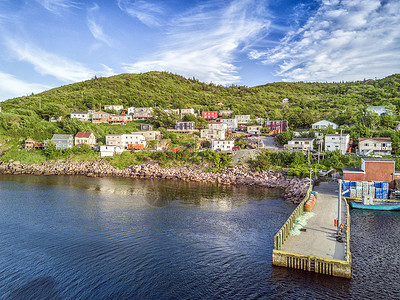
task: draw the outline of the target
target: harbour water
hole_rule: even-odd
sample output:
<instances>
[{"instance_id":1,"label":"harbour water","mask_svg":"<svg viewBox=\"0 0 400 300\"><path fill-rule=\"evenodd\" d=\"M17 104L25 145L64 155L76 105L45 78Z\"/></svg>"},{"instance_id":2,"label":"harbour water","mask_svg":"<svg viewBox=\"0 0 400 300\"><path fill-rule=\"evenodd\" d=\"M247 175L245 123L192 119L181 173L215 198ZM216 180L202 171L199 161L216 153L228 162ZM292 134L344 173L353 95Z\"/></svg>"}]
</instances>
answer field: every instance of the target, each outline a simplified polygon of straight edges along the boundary
<instances>
[{"instance_id":1,"label":"harbour water","mask_svg":"<svg viewBox=\"0 0 400 300\"><path fill-rule=\"evenodd\" d=\"M294 205L282 199L279 193L260 189L228 187L171 181L135 180L123 178L47 177L23 176L0 176L0 299L210 299L214 298L233 299L296 299L369 298L400 299L399 255L400 243L400 214L395 212L351 211L352 229L353 278L349 280L272 266L273 236L294 209Z\"/></svg>"}]
</instances>

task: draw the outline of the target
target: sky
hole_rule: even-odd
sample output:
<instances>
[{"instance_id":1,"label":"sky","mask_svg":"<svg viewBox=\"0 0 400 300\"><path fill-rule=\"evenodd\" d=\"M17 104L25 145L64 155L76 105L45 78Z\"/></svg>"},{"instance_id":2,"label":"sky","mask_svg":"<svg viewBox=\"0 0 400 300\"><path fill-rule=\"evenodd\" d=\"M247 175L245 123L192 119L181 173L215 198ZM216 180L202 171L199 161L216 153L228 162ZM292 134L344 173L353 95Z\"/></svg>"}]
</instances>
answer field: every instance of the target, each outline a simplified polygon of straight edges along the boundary
<instances>
[{"instance_id":1,"label":"sky","mask_svg":"<svg viewBox=\"0 0 400 300\"><path fill-rule=\"evenodd\" d=\"M351 81L380 78L400 72L400 0L186 0L0 0L0 101L43 91L56 87L97 77L106 77L123 73L141 73L151 71L167 71L190 78L194 77L204 82L225 85L237 85L254 86L278 81L296 82L300 81L313 82Z\"/></svg>"}]
</instances>

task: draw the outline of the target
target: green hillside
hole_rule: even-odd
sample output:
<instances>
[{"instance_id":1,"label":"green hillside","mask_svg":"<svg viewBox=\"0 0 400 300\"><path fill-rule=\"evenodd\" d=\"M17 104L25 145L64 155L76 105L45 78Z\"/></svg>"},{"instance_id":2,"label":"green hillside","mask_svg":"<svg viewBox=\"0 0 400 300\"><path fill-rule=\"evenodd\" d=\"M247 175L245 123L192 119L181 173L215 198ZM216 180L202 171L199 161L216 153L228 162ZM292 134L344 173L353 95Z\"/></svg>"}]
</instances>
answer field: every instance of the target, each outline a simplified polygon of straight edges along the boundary
<instances>
[{"instance_id":1,"label":"green hillside","mask_svg":"<svg viewBox=\"0 0 400 300\"><path fill-rule=\"evenodd\" d=\"M56 88L34 95L7 100L1 103L3 112L0 116L0 135L23 138L30 136L39 140L50 137L54 133L72 133L77 130L91 130L101 136L105 134L129 129L121 126L102 126L82 123L76 124L67 119L59 124L47 122L48 118L54 116L66 116L73 111L97 110L106 104L122 104L126 107L132 106L136 107L183 108L193 107L197 110L214 110L230 108L237 113L273 119L287 119L292 128L307 127L318 119L326 118L341 125L359 123L371 129L388 129L396 122L400 105L400 75L396 74L379 80L367 80L360 82L326 83L273 83L255 87L234 86L226 87L219 85L202 83L196 79L187 79L181 76L163 72L151 72L140 74L123 74L106 78L97 78ZM388 120L372 118L365 111L366 105L387 105L397 113ZM289 106L283 106L282 98L288 98L290 102ZM130 129L137 128L138 124L133 122ZM216 105L218 101L224 105Z\"/></svg>"}]
</instances>

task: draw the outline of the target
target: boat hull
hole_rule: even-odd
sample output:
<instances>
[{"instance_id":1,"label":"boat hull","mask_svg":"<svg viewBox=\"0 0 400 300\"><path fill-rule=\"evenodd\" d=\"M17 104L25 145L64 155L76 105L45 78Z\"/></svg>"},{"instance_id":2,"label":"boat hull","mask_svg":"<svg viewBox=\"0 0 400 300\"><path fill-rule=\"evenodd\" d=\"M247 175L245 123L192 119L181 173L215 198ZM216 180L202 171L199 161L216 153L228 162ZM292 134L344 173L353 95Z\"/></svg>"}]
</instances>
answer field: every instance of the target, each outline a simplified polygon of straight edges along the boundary
<instances>
[{"instance_id":1,"label":"boat hull","mask_svg":"<svg viewBox=\"0 0 400 300\"><path fill-rule=\"evenodd\" d=\"M352 208L357 209L377 210L386 211L395 211L400 210L400 204L379 204L369 205L365 205L361 203L357 203L352 201L349 203Z\"/></svg>"}]
</instances>

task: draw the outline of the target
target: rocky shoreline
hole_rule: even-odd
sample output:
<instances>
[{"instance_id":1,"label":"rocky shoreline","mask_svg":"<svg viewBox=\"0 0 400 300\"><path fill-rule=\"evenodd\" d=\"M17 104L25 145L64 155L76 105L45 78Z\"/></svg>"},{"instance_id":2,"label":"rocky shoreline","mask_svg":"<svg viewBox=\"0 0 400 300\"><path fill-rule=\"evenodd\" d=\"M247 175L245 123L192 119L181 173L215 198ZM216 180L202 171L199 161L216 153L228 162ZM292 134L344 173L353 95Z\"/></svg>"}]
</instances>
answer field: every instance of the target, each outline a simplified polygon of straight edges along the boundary
<instances>
[{"instance_id":1,"label":"rocky shoreline","mask_svg":"<svg viewBox=\"0 0 400 300\"><path fill-rule=\"evenodd\" d=\"M280 188L283 192L283 196L294 203L299 203L304 198L308 188L309 180L307 179L290 178L279 172L256 172L249 170L243 166L238 166L224 170L220 173L207 173L197 167L171 167L163 168L159 166L157 162L152 161L139 165L132 166L121 170L113 167L105 160L100 160L96 161L89 161L77 162L73 161L61 162L52 162L48 161L41 164L22 164L17 161L9 163L0 162L0 174L11 174L18 175L22 174L31 175L41 175L45 176L54 175L78 175L90 177L117 177L140 178L169 179L226 185L237 185L256 186L268 188Z\"/></svg>"}]
</instances>

